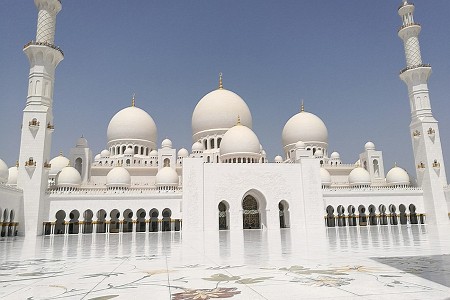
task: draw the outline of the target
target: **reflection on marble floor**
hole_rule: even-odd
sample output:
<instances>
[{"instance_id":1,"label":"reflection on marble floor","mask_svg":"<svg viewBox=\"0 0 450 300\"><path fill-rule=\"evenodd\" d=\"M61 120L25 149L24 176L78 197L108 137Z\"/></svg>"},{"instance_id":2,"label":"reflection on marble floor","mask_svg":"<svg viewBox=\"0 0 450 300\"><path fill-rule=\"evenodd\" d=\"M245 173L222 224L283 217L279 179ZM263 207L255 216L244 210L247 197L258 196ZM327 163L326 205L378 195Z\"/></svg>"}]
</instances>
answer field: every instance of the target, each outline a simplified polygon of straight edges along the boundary
<instances>
[{"instance_id":1,"label":"reflection on marble floor","mask_svg":"<svg viewBox=\"0 0 450 300\"><path fill-rule=\"evenodd\" d=\"M0 298L9 299L128 299L134 296L147 296L152 299L167 299L176 300L199 299L350 299L362 298L367 299L450 299L450 236L447 229L429 226L395 227L366 227L321 229L315 232L297 231L286 229L274 231L208 232L196 234L185 232L170 232L104 235L106 234L39 237L35 239L7 238L0 241Z\"/></svg>"}]
</instances>

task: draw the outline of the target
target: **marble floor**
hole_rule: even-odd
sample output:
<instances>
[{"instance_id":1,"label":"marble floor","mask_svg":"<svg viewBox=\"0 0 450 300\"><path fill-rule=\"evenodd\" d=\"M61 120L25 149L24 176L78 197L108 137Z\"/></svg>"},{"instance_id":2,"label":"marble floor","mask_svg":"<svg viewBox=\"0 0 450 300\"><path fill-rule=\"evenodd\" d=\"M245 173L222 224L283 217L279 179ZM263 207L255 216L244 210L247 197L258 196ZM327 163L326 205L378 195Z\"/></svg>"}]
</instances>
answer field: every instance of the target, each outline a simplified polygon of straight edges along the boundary
<instances>
[{"instance_id":1,"label":"marble floor","mask_svg":"<svg viewBox=\"0 0 450 300\"><path fill-rule=\"evenodd\" d=\"M0 299L79 299L101 300L114 299L162 299L174 300L241 299L450 299L450 229L426 225L409 226L355 227L321 229L308 231L286 229L278 230L256 230L189 233L185 232L138 233L53 236L31 238L1 238L0 243Z\"/></svg>"}]
</instances>

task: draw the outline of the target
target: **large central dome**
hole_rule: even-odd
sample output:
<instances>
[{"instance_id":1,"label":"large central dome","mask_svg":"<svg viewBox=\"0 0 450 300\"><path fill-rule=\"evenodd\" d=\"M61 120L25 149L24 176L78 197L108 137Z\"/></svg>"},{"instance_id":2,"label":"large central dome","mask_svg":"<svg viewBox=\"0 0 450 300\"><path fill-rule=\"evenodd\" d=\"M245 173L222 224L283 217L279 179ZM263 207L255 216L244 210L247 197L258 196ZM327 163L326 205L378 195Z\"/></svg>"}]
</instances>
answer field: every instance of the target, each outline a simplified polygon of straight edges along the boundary
<instances>
[{"instance_id":1,"label":"large central dome","mask_svg":"<svg viewBox=\"0 0 450 300\"><path fill-rule=\"evenodd\" d=\"M140 140L156 143L157 139L157 130L155 122L149 114L143 110L136 107L132 106L123 109L114 115L109 124L107 131L108 144L109 143L119 140Z\"/></svg>"},{"instance_id":2,"label":"large central dome","mask_svg":"<svg viewBox=\"0 0 450 300\"><path fill-rule=\"evenodd\" d=\"M252 127L252 117L249 109L246 103L240 96L233 92L222 88L220 88L205 95L198 103L193 112L192 121L193 141L195 142L208 135L217 134L224 134L225 132L236 124L236 119L240 116L241 123L251 129Z\"/></svg>"}]
</instances>

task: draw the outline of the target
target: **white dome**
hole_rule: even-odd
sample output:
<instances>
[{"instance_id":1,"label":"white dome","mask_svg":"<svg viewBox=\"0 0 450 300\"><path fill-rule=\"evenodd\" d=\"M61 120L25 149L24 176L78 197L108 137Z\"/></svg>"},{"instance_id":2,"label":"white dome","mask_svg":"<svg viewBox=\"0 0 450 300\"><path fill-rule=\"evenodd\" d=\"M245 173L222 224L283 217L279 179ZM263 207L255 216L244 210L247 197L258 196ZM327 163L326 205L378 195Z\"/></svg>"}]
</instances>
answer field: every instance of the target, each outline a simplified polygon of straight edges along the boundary
<instances>
[{"instance_id":1,"label":"white dome","mask_svg":"<svg viewBox=\"0 0 450 300\"><path fill-rule=\"evenodd\" d=\"M321 167L320 170L321 181L323 186L330 186L331 184L331 176L329 172L324 168Z\"/></svg>"},{"instance_id":2,"label":"white dome","mask_svg":"<svg viewBox=\"0 0 450 300\"><path fill-rule=\"evenodd\" d=\"M183 148L181 148L178 152L178 157L188 157L189 155L189 153L187 149Z\"/></svg>"},{"instance_id":3,"label":"white dome","mask_svg":"<svg viewBox=\"0 0 450 300\"><path fill-rule=\"evenodd\" d=\"M149 155L150 156L158 156L158 151L156 150L152 150Z\"/></svg>"},{"instance_id":4,"label":"white dome","mask_svg":"<svg viewBox=\"0 0 450 300\"><path fill-rule=\"evenodd\" d=\"M18 167L14 166L14 167L9 168L9 174L7 184L13 185L17 185L18 171Z\"/></svg>"},{"instance_id":5,"label":"white dome","mask_svg":"<svg viewBox=\"0 0 450 300\"><path fill-rule=\"evenodd\" d=\"M87 139L82 136L83 137L80 137L77 141L76 147L79 148L88 148L88 143Z\"/></svg>"},{"instance_id":6,"label":"white dome","mask_svg":"<svg viewBox=\"0 0 450 300\"><path fill-rule=\"evenodd\" d=\"M6 183L8 180L9 175L9 171L8 167L4 161L0 159L0 183Z\"/></svg>"},{"instance_id":7,"label":"white dome","mask_svg":"<svg viewBox=\"0 0 450 300\"><path fill-rule=\"evenodd\" d=\"M63 168L68 166L70 164L70 160L62 155L62 152L60 155L54 158L49 162L51 166L49 173L49 175L54 176L56 176Z\"/></svg>"},{"instance_id":8,"label":"white dome","mask_svg":"<svg viewBox=\"0 0 450 300\"><path fill-rule=\"evenodd\" d=\"M179 182L179 178L177 173L173 168L169 167L162 167L158 172L155 179L155 185L158 186L178 186Z\"/></svg>"},{"instance_id":9,"label":"white dome","mask_svg":"<svg viewBox=\"0 0 450 300\"><path fill-rule=\"evenodd\" d=\"M56 179L56 183L58 187L78 187L81 185L81 181L82 181L80 173L73 167L67 166L62 169L58 174Z\"/></svg>"},{"instance_id":10,"label":"white dome","mask_svg":"<svg viewBox=\"0 0 450 300\"><path fill-rule=\"evenodd\" d=\"M298 141L295 145L295 149L297 149L304 150L306 147L305 143L302 141Z\"/></svg>"},{"instance_id":11,"label":"white dome","mask_svg":"<svg viewBox=\"0 0 450 300\"><path fill-rule=\"evenodd\" d=\"M110 151L105 149L103 150L102 150L100 154L102 158L106 158L110 156Z\"/></svg>"},{"instance_id":12,"label":"white dome","mask_svg":"<svg viewBox=\"0 0 450 300\"><path fill-rule=\"evenodd\" d=\"M203 144L200 142L195 142L192 146L192 152L203 152L204 150Z\"/></svg>"},{"instance_id":13,"label":"white dome","mask_svg":"<svg viewBox=\"0 0 450 300\"><path fill-rule=\"evenodd\" d=\"M131 177L129 173L125 168L121 167L113 167L115 168L111 169L107 175L106 180L106 185L109 187L129 187L131 184Z\"/></svg>"},{"instance_id":14,"label":"white dome","mask_svg":"<svg viewBox=\"0 0 450 300\"><path fill-rule=\"evenodd\" d=\"M94 161L97 161L101 159L101 154L97 154L94 159L96 160Z\"/></svg>"},{"instance_id":15,"label":"white dome","mask_svg":"<svg viewBox=\"0 0 450 300\"><path fill-rule=\"evenodd\" d=\"M328 144L328 132L326 127L324 123L320 118L315 115L311 113L302 111L289 119L285 125L282 132L282 136L283 146L286 147L291 145L295 145L298 141L302 141L306 144L311 143L317 143Z\"/></svg>"},{"instance_id":16,"label":"white dome","mask_svg":"<svg viewBox=\"0 0 450 300\"><path fill-rule=\"evenodd\" d=\"M260 143L258 138L252 130L246 126L239 124L229 129L224 135L222 139L220 150L220 155L233 155L240 156L249 154L254 156L260 154Z\"/></svg>"},{"instance_id":17,"label":"white dome","mask_svg":"<svg viewBox=\"0 0 450 300\"><path fill-rule=\"evenodd\" d=\"M169 139L164 139L161 144L161 147L164 148L172 148L172 141Z\"/></svg>"},{"instance_id":18,"label":"white dome","mask_svg":"<svg viewBox=\"0 0 450 300\"><path fill-rule=\"evenodd\" d=\"M332 152L330 156L330 159L337 160L341 159L340 158L340 154L337 152Z\"/></svg>"},{"instance_id":19,"label":"white dome","mask_svg":"<svg viewBox=\"0 0 450 300\"><path fill-rule=\"evenodd\" d=\"M406 185L410 185L410 179L408 173L403 169L399 167L396 166L390 170L387 174L386 177L386 181L388 185L393 186L398 186L400 185L404 186Z\"/></svg>"},{"instance_id":20,"label":"white dome","mask_svg":"<svg viewBox=\"0 0 450 300\"><path fill-rule=\"evenodd\" d=\"M124 151L124 155L133 155L134 154L134 150L132 148L128 148Z\"/></svg>"},{"instance_id":21,"label":"white dome","mask_svg":"<svg viewBox=\"0 0 450 300\"><path fill-rule=\"evenodd\" d=\"M123 109L114 115L108 126L107 133L108 143L117 140L139 140L156 143L157 137L157 130L155 122L149 114L143 110L136 107L132 106Z\"/></svg>"},{"instance_id":22,"label":"white dome","mask_svg":"<svg viewBox=\"0 0 450 300\"><path fill-rule=\"evenodd\" d=\"M317 149L314 155L316 158L322 158L324 154L323 155L323 151L319 149L318 151Z\"/></svg>"},{"instance_id":23,"label":"white dome","mask_svg":"<svg viewBox=\"0 0 450 300\"><path fill-rule=\"evenodd\" d=\"M370 175L368 171L361 167L357 167L351 171L348 177L349 182L351 186L370 185L371 183L371 179Z\"/></svg>"},{"instance_id":24,"label":"white dome","mask_svg":"<svg viewBox=\"0 0 450 300\"><path fill-rule=\"evenodd\" d=\"M283 162L283 158L281 156L277 155L274 159L275 163L282 163Z\"/></svg>"},{"instance_id":25,"label":"white dome","mask_svg":"<svg viewBox=\"0 0 450 300\"><path fill-rule=\"evenodd\" d=\"M199 101L194 110L192 117L192 122L193 140L197 141L206 136L217 133L218 134L222 134L235 125L237 117L239 116L242 124L252 129L252 117L249 108L243 99L233 92L225 89L217 89L207 94Z\"/></svg>"},{"instance_id":26,"label":"white dome","mask_svg":"<svg viewBox=\"0 0 450 300\"><path fill-rule=\"evenodd\" d=\"M374 143L369 141L369 142L366 143L364 148L365 148L366 151L371 150L375 150L375 146Z\"/></svg>"}]
</instances>

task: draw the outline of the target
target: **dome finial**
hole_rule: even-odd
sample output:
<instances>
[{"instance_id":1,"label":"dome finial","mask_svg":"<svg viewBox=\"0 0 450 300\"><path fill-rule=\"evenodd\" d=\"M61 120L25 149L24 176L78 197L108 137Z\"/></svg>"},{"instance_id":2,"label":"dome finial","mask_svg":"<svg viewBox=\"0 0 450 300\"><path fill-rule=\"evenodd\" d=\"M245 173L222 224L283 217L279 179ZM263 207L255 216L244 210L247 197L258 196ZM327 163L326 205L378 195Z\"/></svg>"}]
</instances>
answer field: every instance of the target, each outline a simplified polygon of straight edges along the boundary
<instances>
[{"instance_id":1,"label":"dome finial","mask_svg":"<svg viewBox=\"0 0 450 300\"><path fill-rule=\"evenodd\" d=\"M302 98L301 103L301 112L304 112L304 101Z\"/></svg>"},{"instance_id":2,"label":"dome finial","mask_svg":"<svg viewBox=\"0 0 450 300\"><path fill-rule=\"evenodd\" d=\"M135 93L133 93L132 98L132 105L130 106L135 107Z\"/></svg>"},{"instance_id":3,"label":"dome finial","mask_svg":"<svg viewBox=\"0 0 450 300\"><path fill-rule=\"evenodd\" d=\"M63 152L61 150L59 153L59 156L63 156Z\"/></svg>"},{"instance_id":4,"label":"dome finial","mask_svg":"<svg viewBox=\"0 0 450 300\"><path fill-rule=\"evenodd\" d=\"M394 167L398 167L397 162L395 162L394 165Z\"/></svg>"},{"instance_id":5,"label":"dome finial","mask_svg":"<svg viewBox=\"0 0 450 300\"><path fill-rule=\"evenodd\" d=\"M17 160L15 165L18 169L19 165L19 161Z\"/></svg>"},{"instance_id":6,"label":"dome finial","mask_svg":"<svg viewBox=\"0 0 450 300\"><path fill-rule=\"evenodd\" d=\"M235 125L241 125L241 122L240 117L238 114L237 120L237 124Z\"/></svg>"},{"instance_id":7,"label":"dome finial","mask_svg":"<svg viewBox=\"0 0 450 300\"><path fill-rule=\"evenodd\" d=\"M223 89L223 75L221 71L219 74L219 89Z\"/></svg>"}]
</instances>

